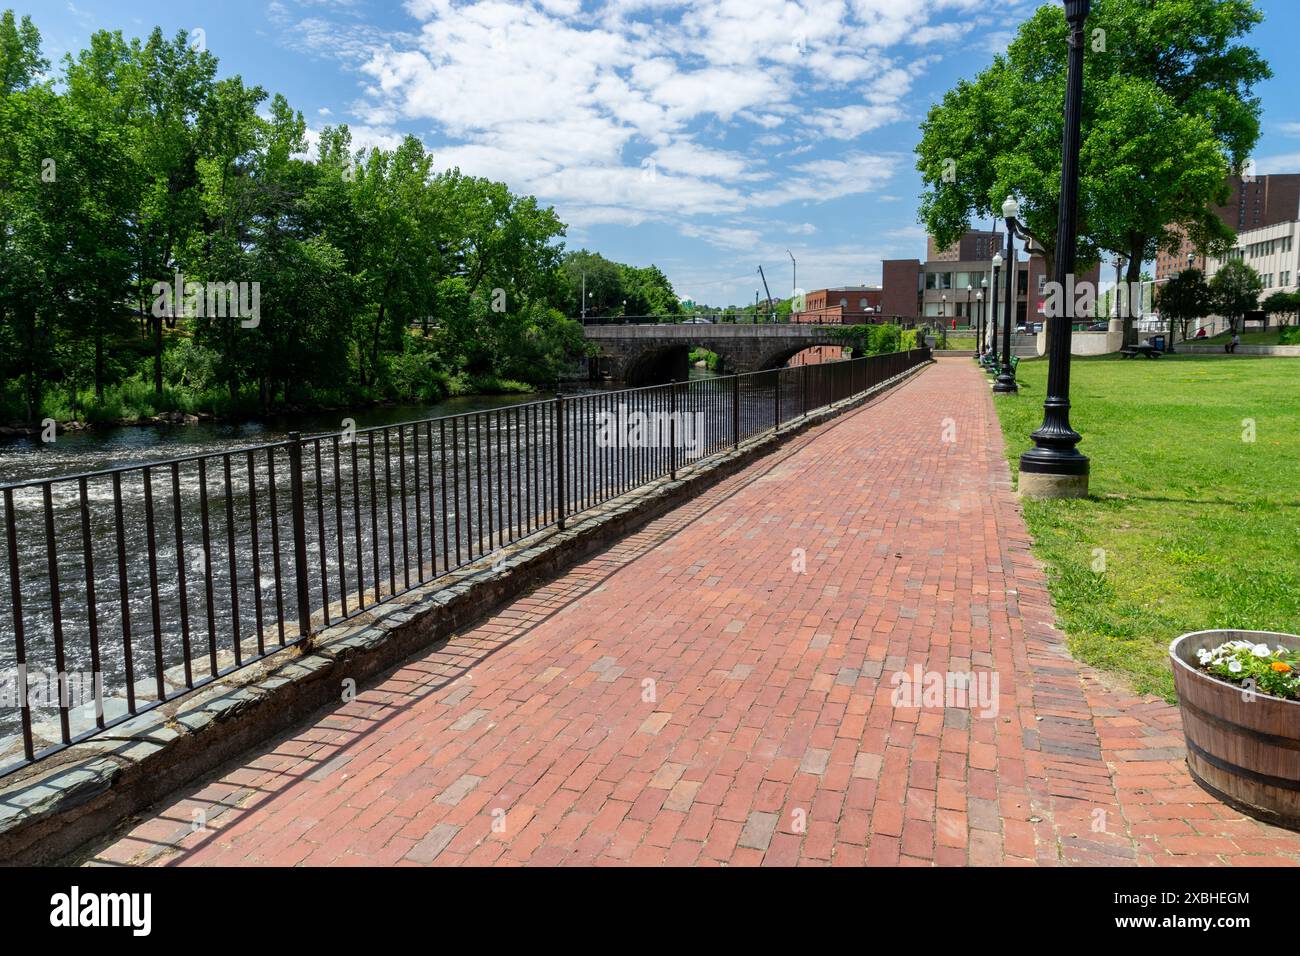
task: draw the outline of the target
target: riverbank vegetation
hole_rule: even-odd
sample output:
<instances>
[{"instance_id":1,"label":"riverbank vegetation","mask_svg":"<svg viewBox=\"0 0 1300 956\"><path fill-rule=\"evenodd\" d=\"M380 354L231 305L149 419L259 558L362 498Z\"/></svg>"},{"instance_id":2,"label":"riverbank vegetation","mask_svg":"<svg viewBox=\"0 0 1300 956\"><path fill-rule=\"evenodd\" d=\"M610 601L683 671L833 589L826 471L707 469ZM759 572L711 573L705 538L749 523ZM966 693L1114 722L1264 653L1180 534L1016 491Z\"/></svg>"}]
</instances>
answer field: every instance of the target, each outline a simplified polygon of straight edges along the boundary
<instances>
[{"instance_id":1,"label":"riverbank vegetation","mask_svg":"<svg viewBox=\"0 0 1300 956\"><path fill-rule=\"evenodd\" d=\"M103 30L52 69L29 17L0 14L0 421L139 419L165 413L254 414L287 407L327 407L539 388L581 368L587 349L579 323L582 274L593 262L599 306L672 311L678 303L668 279L654 266L639 269L563 248L566 227L552 209L497 182L435 167L435 157L413 136L392 149L357 148L347 126L326 127L316 135L283 97L218 72L218 58L184 32L169 40L157 28L143 41Z\"/></svg>"},{"instance_id":2,"label":"riverbank vegetation","mask_svg":"<svg viewBox=\"0 0 1300 956\"><path fill-rule=\"evenodd\" d=\"M856 357L910 350L916 347L916 329L904 330L900 325L884 323L886 324L862 324L842 327L832 330L831 336L851 350L852 357Z\"/></svg>"}]
</instances>

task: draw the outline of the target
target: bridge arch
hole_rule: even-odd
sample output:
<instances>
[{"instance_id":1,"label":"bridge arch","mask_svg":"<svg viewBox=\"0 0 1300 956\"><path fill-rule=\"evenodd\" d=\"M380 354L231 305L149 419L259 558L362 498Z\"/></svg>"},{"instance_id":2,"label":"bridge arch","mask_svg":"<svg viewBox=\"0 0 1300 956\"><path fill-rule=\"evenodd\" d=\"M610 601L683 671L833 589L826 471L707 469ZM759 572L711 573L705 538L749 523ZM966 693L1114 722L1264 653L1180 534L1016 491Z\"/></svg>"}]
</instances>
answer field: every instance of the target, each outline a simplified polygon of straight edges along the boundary
<instances>
[{"instance_id":1,"label":"bridge arch","mask_svg":"<svg viewBox=\"0 0 1300 956\"><path fill-rule=\"evenodd\" d=\"M672 344L648 346L625 357L623 363L621 379L630 388L685 380L689 375L689 356L691 344Z\"/></svg>"},{"instance_id":2,"label":"bridge arch","mask_svg":"<svg viewBox=\"0 0 1300 956\"><path fill-rule=\"evenodd\" d=\"M739 373L780 367L801 351L813 346L838 344L828 328L811 325L772 324L752 325L719 325L665 324L646 326L598 326L585 329L586 338L597 346L598 354L591 364L594 372L637 386L665 383L674 379L683 380L689 376L689 350L694 347L706 349L720 356L720 370L726 373Z\"/></svg>"}]
</instances>

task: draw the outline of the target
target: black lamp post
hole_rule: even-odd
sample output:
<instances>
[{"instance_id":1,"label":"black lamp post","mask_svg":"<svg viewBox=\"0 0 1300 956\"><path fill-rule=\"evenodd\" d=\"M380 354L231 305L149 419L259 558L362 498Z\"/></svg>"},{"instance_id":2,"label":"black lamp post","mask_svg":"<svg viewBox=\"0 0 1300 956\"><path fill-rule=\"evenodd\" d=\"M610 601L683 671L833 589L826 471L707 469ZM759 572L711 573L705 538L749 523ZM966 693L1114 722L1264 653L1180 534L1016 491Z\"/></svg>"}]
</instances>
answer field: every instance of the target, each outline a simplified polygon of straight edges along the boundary
<instances>
[{"instance_id":1,"label":"black lamp post","mask_svg":"<svg viewBox=\"0 0 1300 956\"><path fill-rule=\"evenodd\" d=\"M998 338L998 290L1000 270L1003 263L1003 258L999 250L992 259L993 275L989 320L991 327L990 367L996 367L996 362Z\"/></svg>"},{"instance_id":2,"label":"black lamp post","mask_svg":"<svg viewBox=\"0 0 1300 956\"><path fill-rule=\"evenodd\" d=\"M1014 240L1018 232L1018 204L1014 198L1008 197L1003 206L1003 213L1007 226L1006 258L1007 270L1006 276L1002 352L1000 368L993 386L994 393L1014 393L1019 390L1010 363L1013 307L1015 299L1016 258Z\"/></svg>"},{"instance_id":3,"label":"black lamp post","mask_svg":"<svg viewBox=\"0 0 1300 956\"><path fill-rule=\"evenodd\" d=\"M986 278L982 283L982 289L976 293L976 320L975 324L977 349L976 350L976 361L982 361L984 350L983 332L984 326L984 288L987 284Z\"/></svg>"},{"instance_id":4,"label":"black lamp post","mask_svg":"<svg viewBox=\"0 0 1300 956\"><path fill-rule=\"evenodd\" d=\"M986 274L981 280L980 298L981 304L979 307L982 330L982 334L986 332L987 328L987 319L985 305L988 293L988 278Z\"/></svg>"},{"instance_id":5,"label":"black lamp post","mask_svg":"<svg viewBox=\"0 0 1300 956\"><path fill-rule=\"evenodd\" d=\"M1020 457L1020 493L1036 497L1086 497L1090 462L1076 447L1081 437L1069 424L1070 341L1072 328L1069 307L1057 315L1049 315L1048 374L1043 423L1032 435L1035 446ZM1090 9L1090 0L1063 0L1069 31L1068 67L1064 119L1061 189L1058 214L1054 280L1063 291L1076 263L1079 169L1085 45L1085 25Z\"/></svg>"}]
</instances>

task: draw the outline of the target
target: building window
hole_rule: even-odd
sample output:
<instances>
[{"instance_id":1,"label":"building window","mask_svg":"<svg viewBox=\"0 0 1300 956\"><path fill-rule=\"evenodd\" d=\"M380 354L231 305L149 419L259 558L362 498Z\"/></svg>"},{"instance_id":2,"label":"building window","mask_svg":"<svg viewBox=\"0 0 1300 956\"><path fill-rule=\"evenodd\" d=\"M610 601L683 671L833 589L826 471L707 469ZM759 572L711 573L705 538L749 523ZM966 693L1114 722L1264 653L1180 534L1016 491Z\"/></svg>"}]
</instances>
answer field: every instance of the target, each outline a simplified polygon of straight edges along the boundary
<instances>
[{"instance_id":1,"label":"building window","mask_svg":"<svg viewBox=\"0 0 1300 956\"><path fill-rule=\"evenodd\" d=\"M868 301L865 297L859 300L859 308L865 311L868 306Z\"/></svg>"}]
</instances>

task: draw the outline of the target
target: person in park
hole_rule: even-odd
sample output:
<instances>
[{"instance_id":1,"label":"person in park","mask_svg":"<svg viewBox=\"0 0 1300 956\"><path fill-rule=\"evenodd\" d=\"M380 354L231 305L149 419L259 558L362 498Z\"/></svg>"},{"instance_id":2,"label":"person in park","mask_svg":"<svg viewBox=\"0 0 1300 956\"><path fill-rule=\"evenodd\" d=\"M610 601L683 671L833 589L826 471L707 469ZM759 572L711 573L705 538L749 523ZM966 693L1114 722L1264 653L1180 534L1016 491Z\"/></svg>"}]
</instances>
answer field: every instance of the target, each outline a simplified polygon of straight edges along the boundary
<instances>
[{"instance_id":1,"label":"person in park","mask_svg":"<svg viewBox=\"0 0 1300 956\"><path fill-rule=\"evenodd\" d=\"M1201 326L1197 331L1195 338L1200 339L1206 338L1206 330L1204 326Z\"/></svg>"},{"instance_id":2,"label":"person in park","mask_svg":"<svg viewBox=\"0 0 1300 956\"><path fill-rule=\"evenodd\" d=\"M1238 333L1234 331L1229 342L1225 346L1225 351L1230 354L1234 353L1240 343L1240 337Z\"/></svg>"}]
</instances>

